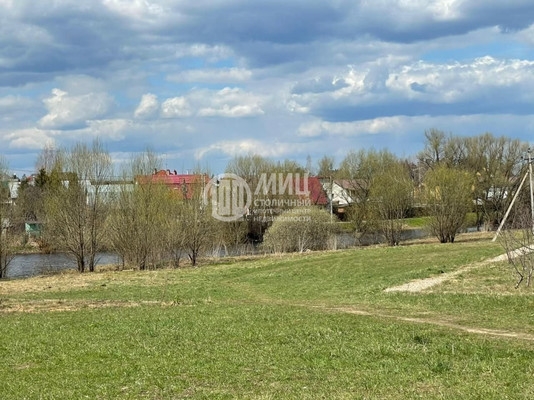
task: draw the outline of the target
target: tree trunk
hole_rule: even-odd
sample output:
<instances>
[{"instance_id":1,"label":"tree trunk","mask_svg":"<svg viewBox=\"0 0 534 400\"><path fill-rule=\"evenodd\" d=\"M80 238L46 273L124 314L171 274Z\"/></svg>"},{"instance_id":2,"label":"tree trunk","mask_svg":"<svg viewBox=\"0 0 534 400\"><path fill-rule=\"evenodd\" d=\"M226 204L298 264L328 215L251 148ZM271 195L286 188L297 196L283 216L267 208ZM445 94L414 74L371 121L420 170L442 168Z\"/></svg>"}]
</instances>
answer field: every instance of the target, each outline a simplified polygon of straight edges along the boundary
<instances>
[{"instance_id":1,"label":"tree trunk","mask_svg":"<svg viewBox=\"0 0 534 400\"><path fill-rule=\"evenodd\" d=\"M83 256L79 257L78 255L77 260L78 271L81 273L85 272L85 261Z\"/></svg>"}]
</instances>

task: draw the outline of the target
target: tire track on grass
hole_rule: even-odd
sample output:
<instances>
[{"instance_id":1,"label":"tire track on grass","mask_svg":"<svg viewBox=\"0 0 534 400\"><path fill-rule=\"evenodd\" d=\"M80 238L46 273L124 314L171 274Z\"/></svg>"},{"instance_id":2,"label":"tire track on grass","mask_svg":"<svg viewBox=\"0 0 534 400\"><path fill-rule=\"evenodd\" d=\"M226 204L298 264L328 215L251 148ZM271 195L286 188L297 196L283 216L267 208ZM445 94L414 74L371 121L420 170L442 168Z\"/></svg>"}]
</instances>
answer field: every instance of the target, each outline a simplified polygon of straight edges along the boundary
<instances>
[{"instance_id":1,"label":"tire track on grass","mask_svg":"<svg viewBox=\"0 0 534 400\"><path fill-rule=\"evenodd\" d=\"M313 308L318 308L327 311L332 311L350 314L388 319L405 322L420 324L425 324L448 328L461 331L468 333L503 338L508 338L525 340L534 342L534 335L522 332L516 332L503 330L466 326L443 320L402 316L396 315L386 314L347 307L327 307L317 306Z\"/></svg>"}]
</instances>

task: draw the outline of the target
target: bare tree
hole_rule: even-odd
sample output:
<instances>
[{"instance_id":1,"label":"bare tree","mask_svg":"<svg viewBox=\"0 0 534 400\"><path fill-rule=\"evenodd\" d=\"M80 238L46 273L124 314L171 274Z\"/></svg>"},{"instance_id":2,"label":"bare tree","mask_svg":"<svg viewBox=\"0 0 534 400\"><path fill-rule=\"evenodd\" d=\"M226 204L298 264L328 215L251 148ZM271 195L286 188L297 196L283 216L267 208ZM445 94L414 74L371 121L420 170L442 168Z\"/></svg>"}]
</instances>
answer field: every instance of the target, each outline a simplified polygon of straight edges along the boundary
<instances>
[{"instance_id":1,"label":"bare tree","mask_svg":"<svg viewBox=\"0 0 534 400\"><path fill-rule=\"evenodd\" d=\"M318 171L317 175L322 178L331 178L333 177L335 172L334 167L334 158L329 156L324 155L319 161L318 164Z\"/></svg>"},{"instance_id":2,"label":"bare tree","mask_svg":"<svg viewBox=\"0 0 534 400\"><path fill-rule=\"evenodd\" d=\"M431 232L439 239L441 243L454 242L456 236L459 231L464 225L467 212L471 210L473 206L472 199L472 191L473 181L469 173L455 168L450 168L442 164L429 172L425 178L425 195L426 205L431 218L429 225Z\"/></svg>"},{"instance_id":3,"label":"bare tree","mask_svg":"<svg viewBox=\"0 0 534 400\"><path fill-rule=\"evenodd\" d=\"M506 252L509 264L517 280L515 287L517 288L524 282L527 287L530 287L534 270L534 237L532 227L532 221L530 205L525 202L516 202L516 208L507 222L507 228L500 233L499 240Z\"/></svg>"},{"instance_id":4,"label":"bare tree","mask_svg":"<svg viewBox=\"0 0 534 400\"><path fill-rule=\"evenodd\" d=\"M214 227L216 234L216 239L219 245L223 247L226 255L230 254L230 249L239 253L246 253L250 244L247 244L248 225L245 217L244 217L234 221L219 221Z\"/></svg>"},{"instance_id":5,"label":"bare tree","mask_svg":"<svg viewBox=\"0 0 534 400\"><path fill-rule=\"evenodd\" d=\"M201 255L212 248L217 239L217 221L212 217L210 205L205 205L203 201L203 193L206 183L207 174L198 173L194 182L188 188L189 192L183 196L182 205L182 210L180 222L184 233L183 240L184 249L190 259L192 266L196 266Z\"/></svg>"},{"instance_id":6,"label":"bare tree","mask_svg":"<svg viewBox=\"0 0 534 400\"><path fill-rule=\"evenodd\" d=\"M44 191L45 183L41 184L36 182L29 184L27 179L23 179L19 189L17 201L17 208L21 218L25 221L38 221L44 219ZM41 179L35 181L44 182L43 178L46 174L45 170L41 170L45 175L38 174Z\"/></svg>"},{"instance_id":7,"label":"bare tree","mask_svg":"<svg viewBox=\"0 0 534 400\"><path fill-rule=\"evenodd\" d=\"M385 237L389 245L397 245L400 241L404 219L413 203L413 196L414 186L408 169L406 165L400 161L388 157L382 160L381 166L381 170L374 178L370 193L370 206L377 222L377 226Z\"/></svg>"},{"instance_id":8,"label":"bare tree","mask_svg":"<svg viewBox=\"0 0 534 400\"><path fill-rule=\"evenodd\" d=\"M352 202L347 211L347 218L354 224L356 239L358 240L367 233L376 228L376 222L373 217L370 202L371 189L374 178L381 169L381 159L388 158L383 154L388 152L379 152L375 150L361 150L359 151L350 151L342 161L340 165L339 174L339 178L343 182L348 195L347 202Z\"/></svg>"},{"instance_id":9,"label":"bare tree","mask_svg":"<svg viewBox=\"0 0 534 400\"><path fill-rule=\"evenodd\" d=\"M22 178L17 200L17 213L22 222L41 223L45 221L46 217L45 201L47 192L52 187L56 187L61 181L61 175L64 173L59 170L63 162L59 157L63 157L63 153L48 145L39 154L37 163L38 167L38 173L29 178ZM36 239L42 251L49 251L51 247L47 241L45 236L41 235Z\"/></svg>"},{"instance_id":10,"label":"bare tree","mask_svg":"<svg viewBox=\"0 0 534 400\"><path fill-rule=\"evenodd\" d=\"M517 177L522 174L521 156L525 154L528 144L502 136L496 137L490 133L467 137L462 137L451 135L447 136L441 131L432 129L425 132L426 143L423 151L418 154L418 171L423 173L440 165L444 165L450 168L460 168L470 173L474 180L473 200L477 203L477 226L481 226L485 222L490 228L499 224L510 200L508 195L514 188L518 181Z\"/></svg>"},{"instance_id":11,"label":"bare tree","mask_svg":"<svg viewBox=\"0 0 534 400\"><path fill-rule=\"evenodd\" d=\"M110 231L112 246L122 258L125 264L133 265L142 270L154 268L164 259L168 243L167 235L169 227L169 206L171 191L160 181L154 179L153 172L161 168L161 159L149 149L140 154L132 156L129 164L123 172L123 178L116 195L110 225Z\"/></svg>"},{"instance_id":12,"label":"bare tree","mask_svg":"<svg viewBox=\"0 0 534 400\"><path fill-rule=\"evenodd\" d=\"M524 209L521 212L517 213L514 223L516 229L507 229L501 232L499 236L499 240L506 252L508 259L508 263L517 279L515 286L517 288L524 282L526 286L530 286L532 279L532 274L534 271L534 247L532 229L532 219L530 216L530 210Z\"/></svg>"},{"instance_id":13,"label":"bare tree","mask_svg":"<svg viewBox=\"0 0 534 400\"><path fill-rule=\"evenodd\" d=\"M49 174L57 164L58 151L53 143L47 143L41 151L37 158L35 166L37 171L43 171Z\"/></svg>"},{"instance_id":14,"label":"bare tree","mask_svg":"<svg viewBox=\"0 0 534 400\"><path fill-rule=\"evenodd\" d=\"M424 135L426 140L424 149L419 153L418 158L424 163L430 166L435 164L439 164L443 160L445 152L445 148L446 136L444 132L434 128L431 129L424 131Z\"/></svg>"},{"instance_id":15,"label":"bare tree","mask_svg":"<svg viewBox=\"0 0 534 400\"><path fill-rule=\"evenodd\" d=\"M97 253L103 249L105 234L106 220L108 213L109 203L106 199L105 187L109 182L112 175L112 163L111 158L101 142L96 138L91 146L81 143L76 144L70 151L65 151L62 161L54 169L59 176L61 183L48 186L45 204L46 212L46 221L45 232L56 248L65 249L76 261L79 272L94 271L97 260Z\"/></svg>"},{"instance_id":16,"label":"bare tree","mask_svg":"<svg viewBox=\"0 0 534 400\"><path fill-rule=\"evenodd\" d=\"M485 223L491 227L499 224L509 203L510 195L519 181L517 177L523 175L526 165L522 165L522 156L527 152L528 144L504 137L495 137L489 133L465 139L467 150L466 169L470 171L475 178L475 199L479 205L477 219L479 225Z\"/></svg>"},{"instance_id":17,"label":"bare tree","mask_svg":"<svg viewBox=\"0 0 534 400\"><path fill-rule=\"evenodd\" d=\"M236 156L229 162L226 168L226 172L235 174L244 179L252 190L258 186L261 175L275 171L276 167L274 163L266 158L256 154L250 154L243 156ZM269 223L262 222L261 213L265 211L259 208L255 207L255 201L250 202L249 212L252 217L247 220L248 228L248 239L251 241L261 241L264 233ZM249 199L244 198L245 202Z\"/></svg>"},{"instance_id":18,"label":"bare tree","mask_svg":"<svg viewBox=\"0 0 534 400\"><path fill-rule=\"evenodd\" d=\"M14 256L14 248L15 236L12 234L15 223L14 219L15 215L15 210L11 200L9 182L10 178L7 161L0 155L0 278L4 278L7 273L8 267Z\"/></svg>"}]
</instances>

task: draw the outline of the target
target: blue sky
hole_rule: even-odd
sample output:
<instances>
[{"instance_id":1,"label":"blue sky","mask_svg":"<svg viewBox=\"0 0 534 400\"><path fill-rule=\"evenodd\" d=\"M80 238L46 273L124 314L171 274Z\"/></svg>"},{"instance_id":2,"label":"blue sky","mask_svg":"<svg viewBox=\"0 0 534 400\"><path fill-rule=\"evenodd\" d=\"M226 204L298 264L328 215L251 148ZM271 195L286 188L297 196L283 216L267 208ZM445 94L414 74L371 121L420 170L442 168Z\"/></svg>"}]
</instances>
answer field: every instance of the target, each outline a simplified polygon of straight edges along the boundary
<instances>
[{"instance_id":1,"label":"blue sky","mask_svg":"<svg viewBox=\"0 0 534 400\"><path fill-rule=\"evenodd\" d=\"M422 149L425 130L435 128L458 135L475 135L487 132L532 142L534 131L534 3L530 0L491 2L484 0L254 0L58 0L52 1L0 0L0 153L6 157L14 173L32 173L37 155L45 145L64 147L101 137L117 163L148 147L163 155L167 168L185 171L199 166L221 173L229 159L238 154L256 153L276 160L291 159L304 163L309 155L315 164L325 154L340 162L349 150L387 148L400 156L412 156Z\"/></svg>"}]
</instances>

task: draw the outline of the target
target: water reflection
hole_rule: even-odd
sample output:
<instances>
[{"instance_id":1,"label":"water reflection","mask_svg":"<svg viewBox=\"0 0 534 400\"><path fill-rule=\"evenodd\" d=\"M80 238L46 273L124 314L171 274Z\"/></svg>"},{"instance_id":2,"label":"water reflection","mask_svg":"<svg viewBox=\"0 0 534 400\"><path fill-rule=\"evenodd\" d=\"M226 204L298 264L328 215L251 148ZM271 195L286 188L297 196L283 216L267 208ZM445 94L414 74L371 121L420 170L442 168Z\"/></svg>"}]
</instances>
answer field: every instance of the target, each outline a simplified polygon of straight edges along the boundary
<instances>
[{"instance_id":1,"label":"water reflection","mask_svg":"<svg viewBox=\"0 0 534 400\"><path fill-rule=\"evenodd\" d=\"M7 278L18 278L56 272L64 270L76 268L76 262L71 258L64 254L26 254L22 255L18 255L13 259L8 267ZM343 233L336 236L336 248L341 249L348 248L360 245L367 245L379 243L385 239L380 235L366 235L356 242L355 235L348 233ZM221 257L250 254L256 254L259 250L256 246L246 245L238 247L221 249L218 252L210 253L211 257L216 254ZM98 256L97 265L107 265L111 264L115 265L121 263L120 257L113 253L100 253ZM402 240L410 240L422 238L428 236L428 232L422 229L413 229L402 232Z\"/></svg>"},{"instance_id":2,"label":"water reflection","mask_svg":"<svg viewBox=\"0 0 534 400\"><path fill-rule=\"evenodd\" d=\"M26 277L48 273L58 272L63 270L76 269L76 262L65 254L57 253L59 254L29 254L17 255L10 263L6 274L8 278L17 278ZM120 263L120 259L116 254L110 253L100 253L97 258L97 265L116 264Z\"/></svg>"}]
</instances>

